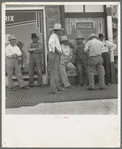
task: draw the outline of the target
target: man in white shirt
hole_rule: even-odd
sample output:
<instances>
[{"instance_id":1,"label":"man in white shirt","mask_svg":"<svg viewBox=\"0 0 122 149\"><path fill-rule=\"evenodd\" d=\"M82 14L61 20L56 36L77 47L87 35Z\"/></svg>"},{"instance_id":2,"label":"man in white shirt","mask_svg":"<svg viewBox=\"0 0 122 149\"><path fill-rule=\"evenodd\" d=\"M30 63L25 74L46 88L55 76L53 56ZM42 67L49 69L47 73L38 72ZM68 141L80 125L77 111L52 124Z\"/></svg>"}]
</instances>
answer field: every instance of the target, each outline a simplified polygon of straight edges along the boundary
<instances>
[{"instance_id":1,"label":"man in white shirt","mask_svg":"<svg viewBox=\"0 0 122 149\"><path fill-rule=\"evenodd\" d=\"M65 35L61 37L61 46L62 52L60 64L59 69L62 81L65 87L65 88L72 89L73 89L73 88L70 83L67 76L66 70L70 70L74 71L72 70L76 71L76 67L71 63L72 55L72 50L69 45L68 42L68 40L67 35L66 37Z\"/></svg>"},{"instance_id":2,"label":"man in white shirt","mask_svg":"<svg viewBox=\"0 0 122 149\"><path fill-rule=\"evenodd\" d=\"M59 72L58 72L59 70L60 56L62 53L60 44L59 40L59 36L60 36L63 29L61 28L61 24L57 23L55 24L54 25L54 33L52 33L49 39L48 45L49 49L49 53L48 55L49 61L50 77L50 93L52 94L56 94L61 92L57 92L63 90L60 88L58 78L59 80Z\"/></svg>"},{"instance_id":3,"label":"man in white shirt","mask_svg":"<svg viewBox=\"0 0 122 149\"><path fill-rule=\"evenodd\" d=\"M116 49L116 45L112 43L109 41L105 40L105 38L103 34L99 34L99 40L103 42L102 55L103 61L103 65L105 69L105 81L108 86L112 85L111 84L110 71L110 56L109 52L110 52L114 50ZM110 51L109 50L110 48Z\"/></svg>"},{"instance_id":4,"label":"man in white shirt","mask_svg":"<svg viewBox=\"0 0 122 149\"><path fill-rule=\"evenodd\" d=\"M14 87L12 78L13 72L14 72L17 78L19 84L22 90L23 89L29 89L31 88L25 87L25 86L21 71L19 66L18 57L20 57L22 54L18 46L16 46L16 37L14 35L10 35L8 38L8 39L10 42L10 44L6 46L5 54L6 54L7 71L8 78L9 88L10 90L15 91L16 89Z\"/></svg>"}]
</instances>

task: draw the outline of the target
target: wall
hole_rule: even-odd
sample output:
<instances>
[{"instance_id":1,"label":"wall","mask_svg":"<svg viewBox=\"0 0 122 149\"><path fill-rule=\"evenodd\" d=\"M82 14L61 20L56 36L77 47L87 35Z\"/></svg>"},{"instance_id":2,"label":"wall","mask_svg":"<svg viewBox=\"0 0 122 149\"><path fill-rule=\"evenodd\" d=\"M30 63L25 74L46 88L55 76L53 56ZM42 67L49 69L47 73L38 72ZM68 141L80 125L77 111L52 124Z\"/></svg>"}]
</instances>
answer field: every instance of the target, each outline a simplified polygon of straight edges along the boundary
<instances>
[{"instance_id":1,"label":"wall","mask_svg":"<svg viewBox=\"0 0 122 149\"><path fill-rule=\"evenodd\" d=\"M53 29L55 23L60 23L60 6L58 5L46 5L45 8L46 19L47 29L47 41L49 37L52 32L51 30Z\"/></svg>"}]
</instances>

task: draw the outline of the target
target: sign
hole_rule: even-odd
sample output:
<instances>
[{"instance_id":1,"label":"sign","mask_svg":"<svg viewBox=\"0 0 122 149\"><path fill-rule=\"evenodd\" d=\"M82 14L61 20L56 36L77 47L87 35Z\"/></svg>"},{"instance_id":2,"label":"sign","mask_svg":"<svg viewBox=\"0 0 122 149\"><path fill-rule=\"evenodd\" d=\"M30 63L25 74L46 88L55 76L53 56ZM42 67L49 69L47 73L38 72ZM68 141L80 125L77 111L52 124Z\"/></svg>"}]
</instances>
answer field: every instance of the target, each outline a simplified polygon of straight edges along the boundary
<instances>
[{"instance_id":1,"label":"sign","mask_svg":"<svg viewBox=\"0 0 122 149\"><path fill-rule=\"evenodd\" d=\"M93 22L77 22L76 24L76 28L77 30L81 30L88 29L86 30L93 29Z\"/></svg>"}]
</instances>

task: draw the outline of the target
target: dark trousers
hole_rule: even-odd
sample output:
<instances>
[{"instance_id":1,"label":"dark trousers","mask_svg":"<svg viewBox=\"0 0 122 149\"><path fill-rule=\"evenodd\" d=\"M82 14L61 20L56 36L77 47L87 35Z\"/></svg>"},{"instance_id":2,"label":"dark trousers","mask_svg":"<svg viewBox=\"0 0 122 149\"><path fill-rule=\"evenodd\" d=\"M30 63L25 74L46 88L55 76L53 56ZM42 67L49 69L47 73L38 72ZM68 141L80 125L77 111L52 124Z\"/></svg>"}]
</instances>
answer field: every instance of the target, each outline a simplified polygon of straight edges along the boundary
<instances>
[{"instance_id":1,"label":"dark trousers","mask_svg":"<svg viewBox=\"0 0 122 149\"><path fill-rule=\"evenodd\" d=\"M49 63L50 77L50 92L52 93L56 92L56 90L60 88L59 83L59 70L60 56L58 53L49 53Z\"/></svg>"},{"instance_id":2,"label":"dark trousers","mask_svg":"<svg viewBox=\"0 0 122 149\"><path fill-rule=\"evenodd\" d=\"M90 88L94 88L94 76L96 72L97 71L99 83L99 86L103 88L105 87L105 82L104 77L105 73L103 65L103 60L101 56L91 56L93 57L89 57L88 60L88 75Z\"/></svg>"},{"instance_id":3,"label":"dark trousers","mask_svg":"<svg viewBox=\"0 0 122 149\"><path fill-rule=\"evenodd\" d=\"M110 54L107 52L103 53L102 52L103 64L103 65L105 69L105 81L107 84L111 82L110 73Z\"/></svg>"},{"instance_id":4,"label":"dark trousers","mask_svg":"<svg viewBox=\"0 0 122 149\"><path fill-rule=\"evenodd\" d=\"M84 84L88 84L88 68L87 64L81 63L76 63L77 72L78 76L77 77L77 81L79 85Z\"/></svg>"},{"instance_id":5,"label":"dark trousers","mask_svg":"<svg viewBox=\"0 0 122 149\"><path fill-rule=\"evenodd\" d=\"M36 66L37 76L38 76L37 80L39 85L43 84L42 83L42 68L41 64L42 66L41 59L41 54L39 53L30 53L29 69L29 85L33 85L33 83L34 79L33 79L35 68Z\"/></svg>"}]
</instances>

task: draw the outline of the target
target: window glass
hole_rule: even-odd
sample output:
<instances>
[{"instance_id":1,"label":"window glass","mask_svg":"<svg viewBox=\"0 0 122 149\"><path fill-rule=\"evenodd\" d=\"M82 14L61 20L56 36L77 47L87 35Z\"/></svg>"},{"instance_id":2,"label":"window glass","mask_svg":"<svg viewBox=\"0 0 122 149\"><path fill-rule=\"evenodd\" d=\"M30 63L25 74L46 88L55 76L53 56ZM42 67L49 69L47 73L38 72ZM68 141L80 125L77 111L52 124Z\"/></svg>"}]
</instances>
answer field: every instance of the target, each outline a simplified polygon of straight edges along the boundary
<instances>
[{"instance_id":1,"label":"window glass","mask_svg":"<svg viewBox=\"0 0 122 149\"><path fill-rule=\"evenodd\" d=\"M65 12L83 12L83 5L65 5Z\"/></svg>"},{"instance_id":2,"label":"window glass","mask_svg":"<svg viewBox=\"0 0 122 149\"><path fill-rule=\"evenodd\" d=\"M103 5L85 5L85 12L104 12Z\"/></svg>"}]
</instances>

